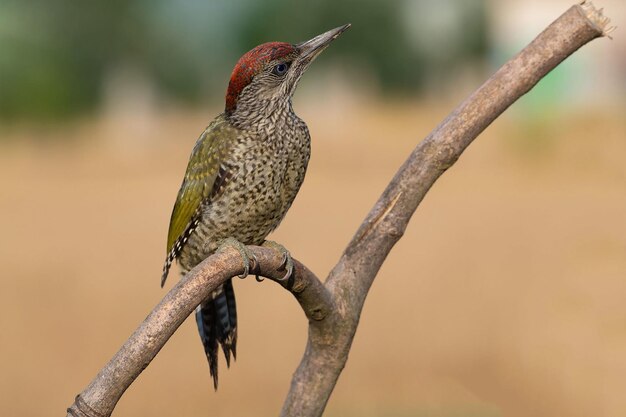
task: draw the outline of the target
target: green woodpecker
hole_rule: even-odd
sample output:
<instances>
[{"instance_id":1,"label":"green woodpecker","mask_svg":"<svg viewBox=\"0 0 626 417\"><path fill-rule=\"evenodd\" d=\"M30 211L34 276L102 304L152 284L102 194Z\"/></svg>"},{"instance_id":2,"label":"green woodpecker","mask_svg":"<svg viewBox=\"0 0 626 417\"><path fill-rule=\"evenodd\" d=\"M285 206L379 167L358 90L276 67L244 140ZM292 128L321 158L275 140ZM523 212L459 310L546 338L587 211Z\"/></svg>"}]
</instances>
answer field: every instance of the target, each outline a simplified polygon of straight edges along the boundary
<instances>
[{"instance_id":1,"label":"green woodpecker","mask_svg":"<svg viewBox=\"0 0 626 417\"><path fill-rule=\"evenodd\" d=\"M245 245L266 245L282 252L286 273L284 279L288 279L293 272L293 262L285 247L264 239L277 227L291 205L303 181L310 155L310 136L306 124L293 111L292 98L299 80L310 64L328 45L351 25L347 24L319 35L308 41L297 44L274 42L259 45L242 56L234 67L226 94L225 111L214 119L202 133L194 147L171 216L167 244L167 255L163 271L161 286L165 283L171 263L177 259L183 275L210 255L227 246L234 247L241 254L245 268L244 277L248 274L253 257ZM218 344L222 349L229 366L231 354L236 358L237 322L235 299L232 281L228 280L196 309L196 320L216 390L218 381Z\"/></svg>"}]
</instances>

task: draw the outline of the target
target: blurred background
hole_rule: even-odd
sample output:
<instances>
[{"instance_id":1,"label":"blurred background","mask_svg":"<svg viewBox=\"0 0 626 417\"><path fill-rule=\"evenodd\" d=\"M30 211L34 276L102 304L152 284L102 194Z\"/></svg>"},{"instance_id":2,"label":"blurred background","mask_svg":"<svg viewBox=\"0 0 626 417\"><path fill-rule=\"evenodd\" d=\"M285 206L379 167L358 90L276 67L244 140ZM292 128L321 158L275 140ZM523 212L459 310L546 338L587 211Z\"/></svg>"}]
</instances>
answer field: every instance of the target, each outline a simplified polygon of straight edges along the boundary
<instances>
[{"instance_id":1,"label":"blurred background","mask_svg":"<svg viewBox=\"0 0 626 417\"><path fill-rule=\"evenodd\" d=\"M159 287L169 216L194 141L209 121L221 112L229 74L239 56L259 43L274 40L298 42L349 21L354 25L317 60L302 81L293 105L313 133L313 154L306 181L286 219L273 237L324 278L388 181L411 150L449 111L574 2L570 1L425 0L267 1L132 0L101 2L0 0L0 307L0 414L8 416L60 415L166 292ZM626 3L615 0L596 0L619 30L582 48L499 118L434 186L381 271L367 301L350 358L327 408L327 416L623 416L626 411L626 140ZM296 302L275 284L248 279L236 282L240 320L239 360L227 371L222 360L219 391L214 393L194 322L188 320L120 401L115 416L192 415L227 416L276 416L305 346L307 323Z\"/></svg>"}]
</instances>

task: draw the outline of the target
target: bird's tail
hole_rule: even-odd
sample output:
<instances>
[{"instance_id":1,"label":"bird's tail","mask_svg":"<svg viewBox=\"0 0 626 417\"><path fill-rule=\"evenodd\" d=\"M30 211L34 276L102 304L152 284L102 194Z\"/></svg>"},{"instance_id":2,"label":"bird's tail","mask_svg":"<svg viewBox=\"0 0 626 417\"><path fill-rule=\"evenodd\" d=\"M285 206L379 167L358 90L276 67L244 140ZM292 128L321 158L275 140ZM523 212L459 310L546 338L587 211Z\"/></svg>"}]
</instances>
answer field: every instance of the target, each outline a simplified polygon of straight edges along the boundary
<instances>
[{"instance_id":1,"label":"bird's tail","mask_svg":"<svg viewBox=\"0 0 626 417\"><path fill-rule=\"evenodd\" d=\"M217 389L218 379L218 345L221 345L223 351L226 359L227 366L229 367L231 354L236 360L237 322L236 304L232 280L229 279L212 294L209 299L202 303L196 310L196 320L199 332L209 364L210 373L213 379L215 389Z\"/></svg>"}]
</instances>

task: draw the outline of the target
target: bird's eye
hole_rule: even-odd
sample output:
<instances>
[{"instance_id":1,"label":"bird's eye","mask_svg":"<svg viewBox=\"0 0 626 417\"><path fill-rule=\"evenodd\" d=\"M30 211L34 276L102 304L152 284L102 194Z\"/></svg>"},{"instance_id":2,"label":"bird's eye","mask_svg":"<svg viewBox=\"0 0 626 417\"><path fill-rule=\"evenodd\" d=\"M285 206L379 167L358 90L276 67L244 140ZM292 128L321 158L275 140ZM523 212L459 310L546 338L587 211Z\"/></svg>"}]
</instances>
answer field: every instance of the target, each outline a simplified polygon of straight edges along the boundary
<instances>
[{"instance_id":1,"label":"bird's eye","mask_svg":"<svg viewBox=\"0 0 626 417\"><path fill-rule=\"evenodd\" d=\"M273 67L272 73L278 76L280 76L284 75L287 71L289 67L289 63L280 63Z\"/></svg>"}]
</instances>

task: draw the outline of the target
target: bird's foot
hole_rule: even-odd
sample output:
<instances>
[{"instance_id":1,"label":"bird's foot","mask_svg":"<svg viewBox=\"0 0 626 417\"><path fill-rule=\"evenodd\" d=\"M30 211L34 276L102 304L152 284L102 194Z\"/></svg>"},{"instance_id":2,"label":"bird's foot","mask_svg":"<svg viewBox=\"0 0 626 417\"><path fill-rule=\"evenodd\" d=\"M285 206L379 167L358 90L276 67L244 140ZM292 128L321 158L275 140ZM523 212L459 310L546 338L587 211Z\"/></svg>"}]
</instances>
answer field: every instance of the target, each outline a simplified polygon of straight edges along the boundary
<instances>
[{"instance_id":1,"label":"bird's foot","mask_svg":"<svg viewBox=\"0 0 626 417\"><path fill-rule=\"evenodd\" d=\"M254 270L258 264L258 261L255 255L250 251L246 245L234 238L230 237L221 241L219 246L216 252L221 252L229 248L232 248L238 251L242 258L244 269L243 273L237 277L242 279L246 278L249 274L251 269Z\"/></svg>"},{"instance_id":2,"label":"bird's foot","mask_svg":"<svg viewBox=\"0 0 626 417\"><path fill-rule=\"evenodd\" d=\"M284 276L277 280L283 282L287 280L292 276L294 268L294 263L289 251L282 245L276 242L268 240L265 240L262 245L264 247L271 248L279 252L282 256L282 261L279 270L283 268L286 272Z\"/></svg>"}]
</instances>

